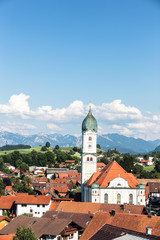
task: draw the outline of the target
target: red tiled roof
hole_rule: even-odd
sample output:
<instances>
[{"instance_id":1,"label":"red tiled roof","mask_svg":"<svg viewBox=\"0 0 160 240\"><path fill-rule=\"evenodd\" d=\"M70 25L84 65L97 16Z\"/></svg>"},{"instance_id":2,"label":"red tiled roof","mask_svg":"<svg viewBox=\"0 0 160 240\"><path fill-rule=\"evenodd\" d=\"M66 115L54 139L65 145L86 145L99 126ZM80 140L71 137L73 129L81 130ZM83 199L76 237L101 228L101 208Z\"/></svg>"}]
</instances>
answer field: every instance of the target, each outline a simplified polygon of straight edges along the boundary
<instances>
[{"instance_id":1,"label":"red tiled roof","mask_svg":"<svg viewBox=\"0 0 160 240\"><path fill-rule=\"evenodd\" d=\"M53 187L53 188L60 193L67 193L68 191L68 187L67 186L65 187L60 187L57 186Z\"/></svg>"},{"instance_id":2,"label":"red tiled roof","mask_svg":"<svg viewBox=\"0 0 160 240\"><path fill-rule=\"evenodd\" d=\"M85 202L70 202L62 201L57 208L57 212L58 210L62 210L64 212L84 213L89 213L93 214L99 211L108 212L109 212L114 209L117 212L125 213L129 213L142 214L143 212L144 206L142 205L136 205L122 204L124 205L116 204L97 203Z\"/></svg>"},{"instance_id":3,"label":"red tiled roof","mask_svg":"<svg viewBox=\"0 0 160 240\"><path fill-rule=\"evenodd\" d=\"M16 236L12 234L10 235L0 235L0 240L13 240L13 237Z\"/></svg>"},{"instance_id":4,"label":"red tiled roof","mask_svg":"<svg viewBox=\"0 0 160 240\"><path fill-rule=\"evenodd\" d=\"M101 188L105 188L108 186L109 182L118 177L120 177L124 179L128 182L128 185L132 188L136 188L136 187L138 184L138 182L136 178L132 173L128 173L115 161L108 163L106 167L99 172L98 173L94 173L91 177L87 182L86 185L89 186L91 186L93 182L94 183L98 184L100 187Z\"/></svg>"},{"instance_id":5,"label":"red tiled roof","mask_svg":"<svg viewBox=\"0 0 160 240\"><path fill-rule=\"evenodd\" d=\"M152 234L156 236L160 236L160 227L159 229L160 223L160 218L157 216L153 216L150 218L149 219L147 215L133 214L123 213L125 214L119 213L115 213L114 217L109 214L111 213L105 213L99 212L97 213L96 213L88 226L82 235L80 239L81 240L85 240L89 239L105 224L110 224L110 225L126 229L143 233L146 233L146 227L148 226L152 228ZM125 219L124 221L122 220Z\"/></svg>"},{"instance_id":6,"label":"red tiled roof","mask_svg":"<svg viewBox=\"0 0 160 240\"><path fill-rule=\"evenodd\" d=\"M44 204L48 205L51 199L51 196L44 196L40 195L36 196L32 195L27 195L29 196L17 196L16 199L16 204Z\"/></svg>"},{"instance_id":7,"label":"red tiled roof","mask_svg":"<svg viewBox=\"0 0 160 240\"><path fill-rule=\"evenodd\" d=\"M7 186L6 185L5 190L7 191L11 190L10 191L12 190L12 186Z\"/></svg>"},{"instance_id":8,"label":"red tiled roof","mask_svg":"<svg viewBox=\"0 0 160 240\"><path fill-rule=\"evenodd\" d=\"M56 211L57 208L59 204L59 202L52 202L50 206L49 211Z\"/></svg>"},{"instance_id":9,"label":"red tiled roof","mask_svg":"<svg viewBox=\"0 0 160 240\"><path fill-rule=\"evenodd\" d=\"M97 168L101 167L99 168L104 167L107 165L102 162L98 162L97 164Z\"/></svg>"},{"instance_id":10,"label":"red tiled roof","mask_svg":"<svg viewBox=\"0 0 160 240\"><path fill-rule=\"evenodd\" d=\"M0 209L11 209L12 206L16 198L14 197L16 196L1 196L0 199Z\"/></svg>"}]
</instances>

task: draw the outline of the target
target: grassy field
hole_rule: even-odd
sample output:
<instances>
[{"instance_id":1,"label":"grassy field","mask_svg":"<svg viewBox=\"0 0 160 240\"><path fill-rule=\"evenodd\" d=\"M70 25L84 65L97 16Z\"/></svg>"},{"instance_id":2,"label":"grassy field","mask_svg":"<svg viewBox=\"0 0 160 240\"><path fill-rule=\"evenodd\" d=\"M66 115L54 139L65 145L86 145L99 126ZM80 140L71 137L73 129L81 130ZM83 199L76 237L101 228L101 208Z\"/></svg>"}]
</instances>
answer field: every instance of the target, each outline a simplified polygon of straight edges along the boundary
<instances>
[{"instance_id":1,"label":"grassy field","mask_svg":"<svg viewBox=\"0 0 160 240\"><path fill-rule=\"evenodd\" d=\"M38 152L44 153L47 151L41 151L41 147L43 146L36 146L38 147L34 147L29 149L20 149L5 151L0 151L0 155L2 155L9 154L15 151L18 151L22 154L27 154L33 151L34 150ZM61 151L68 152L71 150L72 150L73 147L69 147L67 148L60 148ZM81 156L78 152L77 154L75 154L73 155L79 157ZM49 148L48 150L52 152L53 150L53 148Z\"/></svg>"},{"instance_id":2,"label":"grassy field","mask_svg":"<svg viewBox=\"0 0 160 240\"><path fill-rule=\"evenodd\" d=\"M29 149L20 149L14 150L4 151L0 151L0 155L10 154L11 153L15 151L18 151L22 154L27 154L34 150L38 152L42 151L41 150L41 146L36 146L38 147L34 147Z\"/></svg>"},{"instance_id":3,"label":"grassy field","mask_svg":"<svg viewBox=\"0 0 160 240\"><path fill-rule=\"evenodd\" d=\"M144 167L144 170L148 172L150 172L154 169L155 165L151 166L148 166Z\"/></svg>"}]
</instances>

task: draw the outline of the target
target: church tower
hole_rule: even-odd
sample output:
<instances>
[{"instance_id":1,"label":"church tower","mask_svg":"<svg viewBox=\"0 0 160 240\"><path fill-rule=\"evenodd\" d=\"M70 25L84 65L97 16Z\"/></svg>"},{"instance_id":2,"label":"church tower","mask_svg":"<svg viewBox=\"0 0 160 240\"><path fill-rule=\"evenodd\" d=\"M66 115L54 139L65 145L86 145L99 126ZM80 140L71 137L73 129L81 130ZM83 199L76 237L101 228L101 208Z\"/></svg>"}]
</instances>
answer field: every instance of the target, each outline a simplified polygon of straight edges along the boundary
<instances>
[{"instance_id":1,"label":"church tower","mask_svg":"<svg viewBox=\"0 0 160 240\"><path fill-rule=\"evenodd\" d=\"M81 198L83 202L84 200L84 183L91 177L93 173L97 171L97 122L93 115L92 116L91 107L89 111L89 112L85 119L83 120L82 127L82 148L81 167Z\"/></svg>"}]
</instances>

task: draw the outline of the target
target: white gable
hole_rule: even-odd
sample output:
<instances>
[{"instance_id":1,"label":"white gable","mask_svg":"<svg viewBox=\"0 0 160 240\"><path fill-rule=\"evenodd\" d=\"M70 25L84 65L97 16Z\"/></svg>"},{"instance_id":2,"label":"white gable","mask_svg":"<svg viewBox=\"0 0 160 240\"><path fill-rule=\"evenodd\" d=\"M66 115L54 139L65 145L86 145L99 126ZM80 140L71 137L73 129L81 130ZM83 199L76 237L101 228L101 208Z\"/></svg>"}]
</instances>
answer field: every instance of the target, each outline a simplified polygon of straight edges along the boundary
<instances>
[{"instance_id":1,"label":"white gable","mask_svg":"<svg viewBox=\"0 0 160 240\"><path fill-rule=\"evenodd\" d=\"M110 182L108 186L108 188L130 188L127 181L124 179L120 177L118 177L116 178L111 181Z\"/></svg>"}]
</instances>

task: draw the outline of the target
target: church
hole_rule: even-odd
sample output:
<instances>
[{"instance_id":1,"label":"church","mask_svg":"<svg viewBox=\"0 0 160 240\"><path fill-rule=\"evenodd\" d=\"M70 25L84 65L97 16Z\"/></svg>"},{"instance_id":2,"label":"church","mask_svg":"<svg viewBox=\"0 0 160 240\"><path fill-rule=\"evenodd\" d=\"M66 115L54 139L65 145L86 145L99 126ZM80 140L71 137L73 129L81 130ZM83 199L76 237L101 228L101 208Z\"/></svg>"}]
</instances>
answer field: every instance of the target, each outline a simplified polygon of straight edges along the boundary
<instances>
[{"instance_id":1,"label":"church","mask_svg":"<svg viewBox=\"0 0 160 240\"><path fill-rule=\"evenodd\" d=\"M81 197L83 202L109 203L112 204L125 204L123 203L138 205L145 205L145 187L143 184L139 184L136 178L132 173L128 173L115 161L109 162L107 166L100 171L97 172L97 133L98 127L97 122L92 113L90 108L87 117L83 120L82 127L82 144L81 171Z\"/></svg>"}]
</instances>

